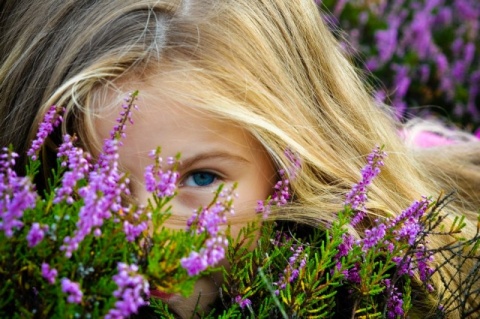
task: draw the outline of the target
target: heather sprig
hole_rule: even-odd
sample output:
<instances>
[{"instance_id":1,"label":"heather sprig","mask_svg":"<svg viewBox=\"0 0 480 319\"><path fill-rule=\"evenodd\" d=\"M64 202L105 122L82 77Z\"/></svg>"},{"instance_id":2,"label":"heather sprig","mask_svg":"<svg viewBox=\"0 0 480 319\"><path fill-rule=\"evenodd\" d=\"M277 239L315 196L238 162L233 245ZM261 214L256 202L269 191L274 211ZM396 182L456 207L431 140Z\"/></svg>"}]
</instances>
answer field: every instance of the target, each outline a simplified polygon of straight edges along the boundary
<instances>
[{"instance_id":1,"label":"heather sprig","mask_svg":"<svg viewBox=\"0 0 480 319\"><path fill-rule=\"evenodd\" d=\"M233 207L233 200L236 196L235 192L236 184L232 187L224 188L220 187L216 192L214 198L210 204L205 207L201 207L195 211L187 222L187 231L196 234L204 233L207 235L204 246L198 251L192 251L189 256L181 259L180 262L183 268L185 268L190 276L194 276L210 267L216 266L225 256L225 250L228 245L228 241L225 235L225 231L221 228L227 226L227 214L234 214Z\"/></svg>"},{"instance_id":2,"label":"heather sprig","mask_svg":"<svg viewBox=\"0 0 480 319\"><path fill-rule=\"evenodd\" d=\"M384 160L387 154L378 145L367 157L367 165L361 169L362 178L358 183L354 185L346 197L345 205L349 206L355 213L350 223L354 226L356 225L365 217L366 213L367 191L367 187L371 184L373 180L380 172L380 168L384 165Z\"/></svg>"},{"instance_id":3,"label":"heather sprig","mask_svg":"<svg viewBox=\"0 0 480 319\"><path fill-rule=\"evenodd\" d=\"M180 155L179 153L176 158L171 157L167 158L167 165L172 167L166 171L162 170L163 158L160 156L161 152L161 148L159 147L148 155L154 160L154 164L150 165L146 167L144 176L145 178L145 186L147 191L154 194L159 198L170 197L175 194L176 186L180 174L177 171L178 162Z\"/></svg>"},{"instance_id":4,"label":"heather sprig","mask_svg":"<svg viewBox=\"0 0 480 319\"><path fill-rule=\"evenodd\" d=\"M277 287L275 294L280 294L280 290L284 290L287 284L291 283L296 280L300 273L305 267L308 255L304 254L302 245L293 245L289 248L294 254L288 259L288 263L282 274L277 282L272 284Z\"/></svg>"},{"instance_id":5,"label":"heather sprig","mask_svg":"<svg viewBox=\"0 0 480 319\"><path fill-rule=\"evenodd\" d=\"M38 197L30 178L18 176L14 169L15 159L19 156L9 148L3 148L0 152L0 231L3 231L7 237L13 236L15 230L23 227L22 218L25 210L33 208Z\"/></svg>"},{"instance_id":6,"label":"heather sprig","mask_svg":"<svg viewBox=\"0 0 480 319\"><path fill-rule=\"evenodd\" d=\"M265 200L259 200L257 203L256 212L263 215L263 219L267 219L271 212L272 207L281 207L286 205L291 198L290 189L290 182L296 179L301 169L302 164L299 156L291 150L292 149L287 148L284 153L289 163L287 170L281 169L278 171L279 179L274 186L273 195Z\"/></svg>"},{"instance_id":7,"label":"heather sprig","mask_svg":"<svg viewBox=\"0 0 480 319\"><path fill-rule=\"evenodd\" d=\"M67 293L67 301L70 303L74 303L78 304L82 302L83 294L83 293L80 287L79 283L71 281L70 279L66 278L62 278L61 283L62 290L66 295Z\"/></svg>"},{"instance_id":8,"label":"heather sprig","mask_svg":"<svg viewBox=\"0 0 480 319\"><path fill-rule=\"evenodd\" d=\"M148 281L139 274L138 275L139 268L135 265L128 265L124 263L119 263L117 267L119 273L112 277L118 287L112 294L118 299L115 303L115 308L111 309L105 317L105 319L116 319L127 318L131 315L137 313L140 307L148 304L148 298L150 293Z\"/></svg>"},{"instance_id":9,"label":"heather sprig","mask_svg":"<svg viewBox=\"0 0 480 319\"><path fill-rule=\"evenodd\" d=\"M72 196L74 189L78 182L87 176L91 168L91 159L89 154L84 152L82 148L73 146L77 139L76 136L72 137L66 133L63 137L63 141L58 150L57 157L61 159L61 166L69 169L63 174L61 185L56 191L54 202L57 203L63 200L70 204L74 201Z\"/></svg>"},{"instance_id":10,"label":"heather sprig","mask_svg":"<svg viewBox=\"0 0 480 319\"><path fill-rule=\"evenodd\" d=\"M53 284L55 283L56 278L58 274L58 272L55 268L51 268L50 265L44 262L41 266L41 273L42 277L46 279L48 283Z\"/></svg>"},{"instance_id":11,"label":"heather sprig","mask_svg":"<svg viewBox=\"0 0 480 319\"><path fill-rule=\"evenodd\" d=\"M45 140L53 131L63 120L62 113L64 112L64 108L60 108L54 105L52 105L45 114L44 118L40 124L36 134L36 138L32 141L30 149L27 152L27 156L31 157L33 160L37 160L38 153Z\"/></svg>"}]
</instances>

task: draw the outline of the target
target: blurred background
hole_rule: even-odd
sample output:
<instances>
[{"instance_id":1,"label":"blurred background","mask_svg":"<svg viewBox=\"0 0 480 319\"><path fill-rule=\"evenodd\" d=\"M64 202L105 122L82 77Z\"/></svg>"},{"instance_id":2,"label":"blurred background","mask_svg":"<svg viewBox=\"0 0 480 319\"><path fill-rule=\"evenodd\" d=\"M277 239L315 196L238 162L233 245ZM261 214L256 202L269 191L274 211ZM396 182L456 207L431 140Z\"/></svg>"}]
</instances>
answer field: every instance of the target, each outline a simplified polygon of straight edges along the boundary
<instances>
[{"instance_id":1,"label":"blurred background","mask_svg":"<svg viewBox=\"0 0 480 319\"><path fill-rule=\"evenodd\" d=\"M363 69L369 82L373 86L377 100L393 106L399 119L407 119L417 115L426 118L434 117L455 124L465 130L480 136L480 0L316 0L323 12L324 18L341 41L343 47L359 68Z\"/></svg>"}]
</instances>

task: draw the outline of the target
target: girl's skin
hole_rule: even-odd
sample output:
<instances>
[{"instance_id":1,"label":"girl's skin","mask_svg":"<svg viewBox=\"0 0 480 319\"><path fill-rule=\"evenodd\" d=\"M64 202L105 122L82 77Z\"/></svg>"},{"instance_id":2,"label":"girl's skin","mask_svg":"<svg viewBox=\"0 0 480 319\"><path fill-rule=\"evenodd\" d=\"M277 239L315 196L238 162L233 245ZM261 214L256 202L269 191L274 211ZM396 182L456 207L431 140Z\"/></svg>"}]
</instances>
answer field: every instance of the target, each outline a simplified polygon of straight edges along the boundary
<instances>
[{"instance_id":1,"label":"girl's skin","mask_svg":"<svg viewBox=\"0 0 480 319\"><path fill-rule=\"evenodd\" d=\"M129 173L132 181L132 193L139 203L146 203L150 194L144 188L144 175L145 167L154 161L147 155L158 146L162 147L161 156L165 159L180 152L178 195L172 201L172 217L167 223L167 227L184 229L186 220L191 216L193 211L201 206L210 204L214 191L222 184L228 187L237 182L236 192L239 196L234 200L235 216L228 216L230 222L234 224L232 230L233 237L247 221L254 219L257 200L268 198L276 179L276 173L272 161L258 141L242 128L205 112L170 102L158 96L160 81L155 76L144 83L137 84L142 88L138 103L141 109L133 112L134 124L127 127L127 136L120 150L119 165ZM174 310L182 317L190 317L200 294L199 306L204 309L216 299L221 283L221 274L207 278L200 279L193 294L186 300L177 296L170 298L169 302ZM103 138L108 138L110 129L115 125L115 119L118 115L118 109L112 109L108 112L101 112L96 124L99 135ZM163 169L169 169L165 160Z\"/></svg>"}]
</instances>

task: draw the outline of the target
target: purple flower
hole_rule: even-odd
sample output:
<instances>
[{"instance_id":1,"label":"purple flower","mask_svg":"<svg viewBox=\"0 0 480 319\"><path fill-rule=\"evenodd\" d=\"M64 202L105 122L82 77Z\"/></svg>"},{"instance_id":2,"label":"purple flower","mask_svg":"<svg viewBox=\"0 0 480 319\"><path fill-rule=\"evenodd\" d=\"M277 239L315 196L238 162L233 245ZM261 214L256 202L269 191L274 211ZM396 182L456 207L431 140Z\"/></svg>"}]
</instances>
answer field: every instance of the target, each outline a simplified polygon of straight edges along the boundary
<instances>
[{"instance_id":1,"label":"purple flower","mask_svg":"<svg viewBox=\"0 0 480 319\"><path fill-rule=\"evenodd\" d=\"M414 201L411 206L406 209L399 215L395 218L393 219L392 223L392 227L396 225L402 221L413 220L414 220L418 221L425 213L429 207L431 203L431 200L425 197L420 201Z\"/></svg>"},{"instance_id":2,"label":"purple flower","mask_svg":"<svg viewBox=\"0 0 480 319\"><path fill-rule=\"evenodd\" d=\"M436 59L435 59L438 75L438 76L442 76L447 70L449 65L448 62L448 61L445 55L440 53L436 55Z\"/></svg>"},{"instance_id":3,"label":"purple flower","mask_svg":"<svg viewBox=\"0 0 480 319\"><path fill-rule=\"evenodd\" d=\"M110 137L112 140L117 139L124 138L126 137L125 133L127 120L131 124L133 124L132 113L132 108L138 111L138 107L135 103L136 99L137 99L138 91L134 92L135 93L130 93L128 97L125 98L122 107L123 111L121 111L119 116L116 121L118 123L113 129L110 133Z\"/></svg>"},{"instance_id":4,"label":"purple flower","mask_svg":"<svg viewBox=\"0 0 480 319\"><path fill-rule=\"evenodd\" d=\"M390 60L394 54L397 46L397 40L398 34L397 36L398 31L394 26L389 29L385 30L379 30L375 32L375 40L376 44L379 54L379 60L382 64Z\"/></svg>"},{"instance_id":5,"label":"purple flower","mask_svg":"<svg viewBox=\"0 0 480 319\"><path fill-rule=\"evenodd\" d=\"M264 219L267 219L271 211L271 206L276 206L278 207L285 206L290 198L290 180L294 180L297 177L302 166L301 160L299 156L291 150L287 148L284 153L287 159L290 163L287 168L288 174L285 170L281 169L279 170L280 180L275 184L274 188L273 195L266 200L265 201L261 200L257 201L256 212L262 214Z\"/></svg>"},{"instance_id":6,"label":"purple flower","mask_svg":"<svg viewBox=\"0 0 480 319\"><path fill-rule=\"evenodd\" d=\"M124 231L126 235L127 240L131 242L135 240L138 236L148 228L148 222L144 221L136 225L133 224L128 221L124 221L123 228Z\"/></svg>"},{"instance_id":7,"label":"purple flower","mask_svg":"<svg viewBox=\"0 0 480 319\"><path fill-rule=\"evenodd\" d=\"M73 203L72 193L78 181L86 177L91 167L89 154L84 152L83 149L75 147L73 144L77 139L67 134L63 136L63 142L60 146L57 155L59 158L63 158L61 165L68 167L69 171L65 172L62 178L62 183L61 187L57 189L54 201L54 203L58 203L63 200L70 204Z\"/></svg>"},{"instance_id":8,"label":"purple flower","mask_svg":"<svg viewBox=\"0 0 480 319\"><path fill-rule=\"evenodd\" d=\"M41 268L41 273L42 277L46 279L50 284L54 284L58 273L56 269L54 268L50 268L49 264L45 263L42 263Z\"/></svg>"},{"instance_id":9,"label":"purple flower","mask_svg":"<svg viewBox=\"0 0 480 319\"><path fill-rule=\"evenodd\" d=\"M361 181L353 186L350 192L346 195L345 205L348 205L353 210L357 212L353 217L350 223L354 226L360 222L363 218L365 216L366 210L365 204L367 200L367 187L371 184L373 179L380 173L380 169L384 164L384 160L387 154L381 150L380 147L376 147L367 157L367 165L361 170L362 176Z\"/></svg>"},{"instance_id":10,"label":"purple flower","mask_svg":"<svg viewBox=\"0 0 480 319\"><path fill-rule=\"evenodd\" d=\"M179 179L179 173L174 170L169 170L165 172L162 169L162 164L163 160L160 156L160 148L156 149L158 150L153 150L149 155L155 160L155 164L147 166L145 170L145 186L147 191L154 194L160 198L173 196L175 193L177 180ZM176 161L172 158L168 158L167 161L170 165L175 165Z\"/></svg>"},{"instance_id":11,"label":"purple flower","mask_svg":"<svg viewBox=\"0 0 480 319\"><path fill-rule=\"evenodd\" d=\"M287 148L284 153L290 164L288 167L288 169L290 180L294 180L298 175L300 171L302 166L302 162L298 154L297 154L291 150L292 149Z\"/></svg>"},{"instance_id":12,"label":"purple flower","mask_svg":"<svg viewBox=\"0 0 480 319\"><path fill-rule=\"evenodd\" d=\"M430 67L427 65L425 64L420 66L419 71L420 81L423 83L427 83L428 79L429 81L430 73Z\"/></svg>"},{"instance_id":13,"label":"purple flower","mask_svg":"<svg viewBox=\"0 0 480 319\"><path fill-rule=\"evenodd\" d=\"M378 226L370 228L365 230L365 235L362 241L362 250L365 252L377 244L382 241L386 234L386 225L384 224L379 224Z\"/></svg>"},{"instance_id":14,"label":"purple flower","mask_svg":"<svg viewBox=\"0 0 480 319\"><path fill-rule=\"evenodd\" d=\"M403 304L402 293L398 289L398 288L393 285L389 279L385 279L384 281L387 291L387 314L388 318L394 319L398 317L403 317L404 312L403 309Z\"/></svg>"},{"instance_id":15,"label":"purple flower","mask_svg":"<svg viewBox=\"0 0 480 319\"><path fill-rule=\"evenodd\" d=\"M29 232L26 237L29 247L33 247L37 245L43 240L45 233L45 231L48 231L48 226L46 225L42 226L41 227L39 223L33 223L31 228Z\"/></svg>"},{"instance_id":16,"label":"purple flower","mask_svg":"<svg viewBox=\"0 0 480 319\"><path fill-rule=\"evenodd\" d=\"M402 98L406 95L411 83L411 80L409 76L409 69L407 66L401 65L393 65L392 68L395 73L394 80L394 85L396 89L395 93L395 97Z\"/></svg>"},{"instance_id":17,"label":"purple flower","mask_svg":"<svg viewBox=\"0 0 480 319\"><path fill-rule=\"evenodd\" d=\"M409 33L408 42L413 48L416 52L420 59L425 59L434 50L435 46L432 40L431 28L431 24L433 20L430 12L428 12L428 8L425 10L417 11L413 17L412 22L407 31Z\"/></svg>"},{"instance_id":18,"label":"purple flower","mask_svg":"<svg viewBox=\"0 0 480 319\"><path fill-rule=\"evenodd\" d=\"M192 276L196 275L211 266L214 266L225 257L225 247L228 246L228 241L219 226L225 225L227 221L226 214L228 212L234 215L233 206L233 197L237 197L232 187L224 190L217 194L211 204L207 207L196 210L187 222L187 231L193 231L197 234L206 232L208 236L205 242L205 246L198 252L192 251L189 256L181 259L181 264L183 268L187 270L188 274ZM224 199L221 202L218 198Z\"/></svg>"},{"instance_id":19,"label":"purple flower","mask_svg":"<svg viewBox=\"0 0 480 319\"><path fill-rule=\"evenodd\" d=\"M205 270L209 267L214 266L219 262L225 257L225 247L228 246L228 241L222 236L211 238L206 239L206 247L202 248L199 252L192 251L189 256L181 259L180 262L183 268L186 269L189 276L194 276Z\"/></svg>"},{"instance_id":20,"label":"purple flower","mask_svg":"<svg viewBox=\"0 0 480 319\"><path fill-rule=\"evenodd\" d=\"M206 260L206 259L202 253L202 251L200 252L192 251L189 256L181 259L181 264L184 269L186 269L189 276L194 276L198 274L202 271L208 268L208 264Z\"/></svg>"},{"instance_id":21,"label":"purple flower","mask_svg":"<svg viewBox=\"0 0 480 319\"><path fill-rule=\"evenodd\" d=\"M336 256L334 257L338 260L342 257L347 255L352 248L352 247L354 243L354 237L349 234L343 234L342 237L342 242L338 247L338 252Z\"/></svg>"},{"instance_id":22,"label":"purple flower","mask_svg":"<svg viewBox=\"0 0 480 319\"><path fill-rule=\"evenodd\" d=\"M286 205L290 197L289 184L289 180L284 170L280 170L279 173L282 179L276 183L274 187L274 191L271 197L265 201L257 201L256 213L262 213L264 219L267 219L271 211L271 206L276 206L280 207Z\"/></svg>"},{"instance_id":23,"label":"purple flower","mask_svg":"<svg viewBox=\"0 0 480 319\"><path fill-rule=\"evenodd\" d=\"M415 267L411 256L394 256L391 261L396 262L398 275L405 275L405 274L411 277L415 276L414 275Z\"/></svg>"},{"instance_id":24,"label":"purple flower","mask_svg":"<svg viewBox=\"0 0 480 319\"><path fill-rule=\"evenodd\" d=\"M291 251L293 251L293 255L289 258L288 263L282 274L280 276L278 281L272 284L278 288L275 292L276 295L279 295L280 291L281 290L285 289L287 284L291 283L297 279L301 271L306 265L308 255L303 252L303 246L299 245L292 245L290 248ZM300 259L301 255L304 258Z\"/></svg>"},{"instance_id":25,"label":"purple flower","mask_svg":"<svg viewBox=\"0 0 480 319\"><path fill-rule=\"evenodd\" d=\"M82 300L83 294L78 283L71 281L67 278L62 278L61 283L62 291L68 295L67 300L70 303L75 303L79 304Z\"/></svg>"},{"instance_id":26,"label":"purple flower","mask_svg":"<svg viewBox=\"0 0 480 319\"><path fill-rule=\"evenodd\" d=\"M235 302L239 305L241 309L245 309L243 308L247 307L251 306L251 301L247 298L241 298L243 297L239 295L235 297Z\"/></svg>"},{"instance_id":27,"label":"purple flower","mask_svg":"<svg viewBox=\"0 0 480 319\"><path fill-rule=\"evenodd\" d=\"M355 264L354 266L350 268L345 270L342 272L345 277L345 279L352 283L358 284L361 283L360 268L358 264ZM337 264L337 268L341 270L341 266L340 261L338 266Z\"/></svg>"},{"instance_id":28,"label":"purple flower","mask_svg":"<svg viewBox=\"0 0 480 319\"><path fill-rule=\"evenodd\" d=\"M452 22L452 9L449 7L443 7L438 10L438 14L437 15L435 18L434 24L447 25L447 26L451 24Z\"/></svg>"},{"instance_id":29,"label":"purple flower","mask_svg":"<svg viewBox=\"0 0 480 319\"><path fill-rule=\"evenodd\" d=\"M145 209L142 205L137 210L133 212L131 220L124 220L123 225L123 229L127 240L131 242L135 240L138 236L148 228L148 224L151 219L151 215L150 212L144 215ZM138 222L142 216L146 216L146 220ZM133 221L137 222L135 225ZM132 211L132 209L128 211Z\"/></svg>"},{"instance_id":30,"label":"purple flower","mask_svg":"<svg viewBox=\"0 0 480 319\"><path fill-rule=\"evenodd\" d=\"M38 196L30 179L26 177L18 177L13 168L15 164L15 159L18 155L4 147L0 153L0 231L4 230L6 237L11 237L14 230L23 227L23 223L21 219L25 210L30 208L34 208Z\"/></svg>"},{"instance_id":31,"label":"purple flower","mask_svg":"<svg viewBox=\"0 0 480 319\"><path fill-rule=\"evenodd\" d=\"M118 273L112 277L118 287L113 294L117 300L113 309L111 309L105 317L107 319L115 319L128 318L131 314L136 314L140 306L148 305L149 291L149 284L138 272L138 265L128 265L124 263L118 263Z\"/></svg>"},{"instance_id":32,"label":"purple flower","mask_svg":"<svg viewBox=\"0 0 480 319\"><path fill-rule=\"evenodd\" d=\"M187 222L187 226L189 231L195 224L197 234L207 231L210 236L215 236L218 234L220 225L226 224L227 220L225 212L226 209L223 202L217 201L213 206L201 209L200 213L198 209Z\"/></svg>"},{"instance_id":33,"label":"purple flower","mask_svg":"<svg viewBox=\"0 0 480 319\"><path fill-rule=\"evenodd\" d=\"M36 137L32 142L31 148L27 151L27 155L31 157L34 160L36 160L38 151L43 144L45 140L48 136L54 129L56 127L60 124L62 120L62 116L60 114L63 110L60 113L55 105L52 105L45 115L43 120L40 124L37 132Z\"/></svg>"},{"instance_id":34,"label":"purple flower","mask_svg":"<svg viewBox=\"0 0 480 319\"><path fill-rule=\"evenodd\" d=\"M434 271L434 267L431 264L434 260L433 252L429 251L425 245L418 245L417 250L415 253L415 256L418 267L418 271L420 276L420 280L423 282L427 282L430 278ZM433 287L430 288L433 289Z\"/></svg>"},{"instance_id":35,"label":"purple flower","mask_svg":"<svg viewBox=\"0 0 480 319\"><path fill-rule=\"evenodd\" d=\"M458 0L454 1L454 8L459 12L459 13L462 20L473 20L471 21L477 20L480 16L480 12L479 7L475 8L474 3L473 1L463 0Z\"/></svg>"}]
</instances>

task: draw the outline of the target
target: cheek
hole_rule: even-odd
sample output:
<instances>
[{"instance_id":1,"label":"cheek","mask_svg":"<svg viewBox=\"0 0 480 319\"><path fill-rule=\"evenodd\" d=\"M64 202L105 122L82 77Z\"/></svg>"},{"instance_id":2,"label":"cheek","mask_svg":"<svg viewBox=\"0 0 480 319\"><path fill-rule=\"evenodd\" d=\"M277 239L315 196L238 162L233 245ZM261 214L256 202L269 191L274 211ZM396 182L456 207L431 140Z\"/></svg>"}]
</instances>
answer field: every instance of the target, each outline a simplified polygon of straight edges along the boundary
<instances>
[{"instance_id":1,"label":"cheek","mask_svg":"<svg viewBox=\"0 0 480 319\"><path fill-rule=\"evenodd\" d=\"M195 209L206 206L211 203L214 197L213 190L202 190L198 189L194 191L183 188L177 189L177 195L173 201L173 213L183 215L187 214L191 215Z\"/></svg>"}]
</instances>

